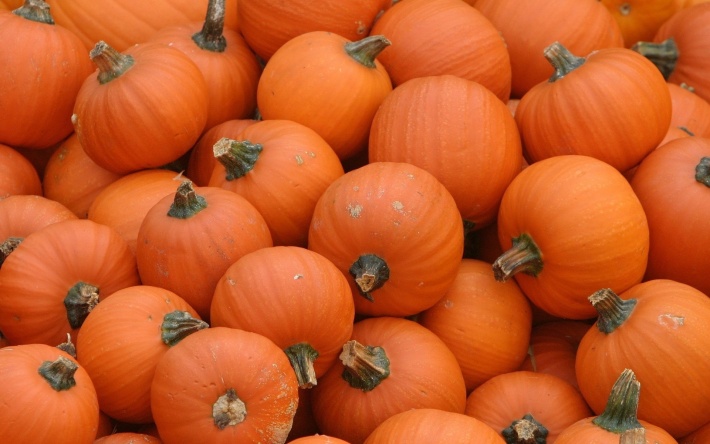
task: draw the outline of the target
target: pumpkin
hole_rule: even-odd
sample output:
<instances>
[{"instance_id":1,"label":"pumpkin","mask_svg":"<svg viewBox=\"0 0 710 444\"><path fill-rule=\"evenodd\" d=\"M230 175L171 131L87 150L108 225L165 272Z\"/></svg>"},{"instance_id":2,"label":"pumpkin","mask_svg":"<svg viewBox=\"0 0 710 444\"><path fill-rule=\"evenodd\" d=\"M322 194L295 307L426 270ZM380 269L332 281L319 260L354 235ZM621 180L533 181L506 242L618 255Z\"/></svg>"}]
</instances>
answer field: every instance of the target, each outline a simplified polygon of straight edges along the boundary
<instances>
[{"instance_id":1,"label":"pumpkin","mask_svg":"<svg viewBox=\"0 0 710 444\"><path fill-rule=\"evenodd\" d=\"M524 371L513 371L492 377L468 394L465 414L470 416L486 424L499 433L509 443L554 443L561 432L570 425L593 414L581 394L570 384L554 375Z\"/></svg>"},{"instance_id":2,"label":"pumpkin","mask_svg":"<svg viewBox=\"0 0 710 444\"><path fill-rule=\"evenodd\" d=\"M674 14L683 8L684 0L601 0L601 3L609 10L619 26L624 39L624 46L629 47L640 41L647 41L652 39L661 25Z\"/></svg>"},{"instance_id":3,"label":"pumpkin","mask_svg":"<svg viewBox=\"0 0 710 444\"><path fill-rule=\"evenodd\" d=\"M693 88L685 84L679 85L669 82L667 85L671 94L672 106L671 127L680 127L685 129L696 136L705 137L710 137L710 103L696 94Z\"/></svg>"},{"instance_id":4,"label":"pumpkin","mask_svg":"<svg viewBox=\"0 0 710 444\"><path fill-rule=\"evenodd\" d=\"M94 441L94 444L139 444L143 443L148 444L160 444L163 442L158 438L147 434L131 432L119 432L98 439Z\"/></svg>"},{"instance_id":5,"label":"pumpkin","mask_svg":"<svg viewBox=\"0 0 710 444\"><path fill-rule=\"evenodd\" d=\"M42 343L52 345L61 344L66 338L68 333L75 337L87 315L99 302L119 289L140 283L135 260L125 241L113 229L88 220L71 219L51 224L27 236L5 260L0 271L0 329L12 344Z\"/></svg>"},{"instance_id":6,"label":"pumpkin","mask_svg":"<svg viewBox=\"0 0 710 444\"><path fill-rule=\"evenodd\" d=\"M222 138L213 145L213 154L217 161L207 185L235 192L250 202L264 218L270 230L275 245L307 246L308 231L316 203L327 187L336 179L345 173L336 152L315 131L301 124L286 120L266 120L248 126L234 138Z\"/></svg>"},{"instance_id":7,"label":"pumpkin","mask_svg":"<svg viewBox=\"0 0 710 444\"><path fill-rule=\"evenodd\" d=\"M103 40L119 51L124 51L135 44L143 43L159 30L170 26L202 20L205 16L206 2L190 0L159 0L148 3L138 0L123 0L119 2L106 1L48 0L58 24L74 32L82 41L88 52L98 40ZM236 11L238 0L226 0L225 9L225 25L234 28L238 27Z\"/></svg>"},{"instance_id":8,"label":"pumpkin","mask_svg":"<svg viewBox=\"0 0 710 444\"><path fill-rule=\"evenodd\" d=\"M94 386L86 370L69 355L53 346L42 344L28 344L0 348L0 372L4 381L0 389L0 415L3 419L0 423L0 441L8 443L30 442L35 443L50 442L60 444L93 444L99 420L99 407Z\"/></svg>"},{"instance_id":9,"label":"pumpkin","mask_svg":"<svg viewBox=\"0 0 710 444\"><path fill-rule=\"evenodd\" d=\"M326 189L317 202L309 230L308 248L328 258L349 278L357 313L364 315L408 316L418 313L432 306L443 297L455 279L463 252L463 222L452 196L432 174L414 165L398 162L374 162L342 175Z\"/></svg>"},{"instance_id":10,"label":"pumpkin","mask_svg":"<svg viewBox=\"0 0 710 444\"><path fill-rule=\"evenodd\" d=\"M401 318L384 316L364 319L355 323L351 339L343 347L339 362L332 366L311 390L311 399L314 418L322 433L343 439L354 444L362 443L373 430L388 418L398 413L413 409L432 408L455 413L464 413L466 392L464 380L454 355L436 335L416 322Z\"/></svg>"},{"instance_id":11,"label":"pumpkin","mask_svg":"<svg viewBox=\"0 0 710 444\"><path fill-rule=\"evenodd\" d=\"M395 2L376 22L370 33L383 35L394 44L382 51L379 59L391 77L393 84L400 85L413 78L448 74L477 82L487 88L502 101L509 99L511 88L511 70L510 59L505 42L496 28L481 12L460 0L408 0L404 2Z\"/></svg>"},{"instance_id":12,"label":"pumpkin","mask_svg":"<svg viewBox=\"0 0 710 444\"><path fill-rule=\"evenodd\" d=\"M404 442L412 444L426 444L434 442L445 442L451 444L465 444L473 442L480 444L501 444L505 442L494 430L482 422L462 414L435 409L421 408L399 413L389 418L379 425L365 440L363 444L384 444L396 442Z\"/></svg>"},{"instance_id":13,"label":"pumpkin","mask_svg":"<svg viewBox=\"0 0 710 444\"><path fill-rule=\"evenodd\" d=\"M471 259L464 259L461 263L455 280L447 293L432 307L422 312L418 317L419 322L442 339L457 358L466 383L467 391L472 389L494 376L516 370L526 357L530 338L532 317L530 303L514 281L509 281L503 284L495 280L490 263Z\"/></svg>"},{"instance_id":14,"label":"pumpkin","mask_svg":"<svg viewBox=\"0 0 710 444\"><path fill-rule=\"evenodd\" d=\"M630 184L640 201L648 218L650 237L650 245L647 270L645 274L646 280L663 278L682 282L695 287L706 294L710 294L710 281L707 274L707 268L710 264L707 255L703 254L709 217L705 214L705 207L702 203L710 198L710 139L698 137L685 137L670 142L651 153L641 164L634 174ZM679 218L682 219L682 230L679 226Z\"/></svg>"},{"instance_id":15,"label":"pumpkin","mask_svg":"<svg viewBox=\"0 0 710 444\"><path fill-rule=\"evenodd\" d=\"M215 443L253 442L272 443L284 443L292 424L298 401L298 388L295 375L286 356L281 349L268 339L258 334L224 327L213 327L195 332L167 351L157 365L151 389L151 407L159 435L165 444L206 442Z\"/></svg>"},{"instance_id":16,"label":"pumpkin","mask_svg":"<svg viewBox=\"0 0 710 444\"><path fill-rule=\"evenodd\" d=\"M679 444L702 444L710 441L710 422L700 428L679 440Z\"/></svg>"},{"instance_id":17,"label":"pumpkin","mask_svg":"<svg viewBox=\"0 0 710 444\"><path fill-rule=\"evenodd\" d=\"M0 131L0 144L38 149L47 148L61 141L73 131L70 119L75 98L86 77L91 73L92 66L85 56L84 47L76 35L63 27L55 25L47 3L41 0L27 0L23 6L13 11L0 11L0 60L4 68L0 73Z\"/></svg>"},{"instance_id":18,"label":"pumpkin","mask_svg":"<svg viewBox=\"0 0 710 444\"><path fill-rule=\"evenodd\" d=\"M150 389L155 366L166 351L188 335L208 326L184 300L170 291L146 285L136 285L118 290L92 310L85 320L77 338L77 358L89 374L95 386L101 410L116 420L129 423L151 423L153 419L150 408Z\"/></svg>"},{"instance_id":19,"label":"pumpkin","mask_svg":"<svg viewBox=\"0 0 710 444\"><path fill-rule=\"evenodd\" d=\"M276 246L262 249L244 255L229 266L217 283L211 303L210 318L212 326L224 326L258 333L270 339L286 353L295 371L300 388L309 388L317 384L317 378L323 375L336 361L343 345L351 336L355 312L352 296L347 279L334 264L319 254L301 247Z\"/></svg>"},{"instance_id":20,"label":"pumpkin","mask_svg":"<svg viewBox=\"0 0 710 444\"><path fill-rule=\"evenodd\" d=\"M225 0L209 0L205 22L192 22L163 28L155 33L148 41L164 43L185 53L198 67L205 78L207 84L209 101L208 114L205 127L210 128L227 120L245 118L253 115L256 104L256 89L261 69L256 57L237 30L223 25L226 18Z\"/></svg>"},{"instance_id":21,"label":"pumpkin","mask_svg":"<svg viewBox=\"0 0 710 444\"><path fill-rule=\"evenodd\" d=\"M16 150L9 146L0 143L0 198L12 195L43 195L42 184L38 172L30 161Z\"/></svg>"},{"instance_id":22,"label":"pumpkin","mask_svg":"<svg viewBox=\"0 0 710 444\"><path fill-rule=\"evenodd\" d=\"M86 153L96 164L114 173L125 174L143 169L158 167L178 159L192 147L204 130L208 114L208 91L205 79L197 65L182 51L160 43L146 43L133 46L122 54L103 41L99 41L90 53L90 57L97 67L95 73L86 78L77 94L71 121L81 144Z\"/></svg>"},{"instance_id":23,"label":"pumpkin","mask_svg":"<svg viewBox=\"0 0 710 444\"><path fill-rule=\"evenodd\" d=\"M380 35L372 35L356 41L351 41L339 35L322 31L313 31L294 37L278 49L265 66L257 87L257 104L263 120L291 120L313 129L328 143L342 160L365 150L373 117L378 107L392 88L388 73L375 57L391 43Z\"/></svg>"},{"instance_id":24,"label":"pumpkin","mask_svg":"<svg viewBox=\"0 0 710 444\"><path fill-rule=\"evenodd\" d=\"M582 419L567 427L557 438L556 444L570 444L587 443L612 444L623 443L621 435L643 428L645 437L642 442L658 444L677 444L676 440L665 430L650 422L638 419L637 411L639 407L640 383L633 370L626 368L621 371L614 383L609 394L603 411L597 416ZM644 383L644 395L648 387L648 383Z\"/></svg>"},{"instance_id":25,"label":"pumpkin","mask_svg":"<svg viewBox=\"0 0 710 444\"><path fill-rule=\"evenodd\" d=\"M215 187L193 187L192 182L187 180L179 184L175 193L161 198L145 215L138 232L136 250L136 260L142 283L167 289L179 295L205 319L209 319L210 305L217 282L231 264L244 255L261 248L272 246L272 239L265 221L252 204L235 193ZM199 266L200 273L192 272Z\"/></svg>"},{"instance_id":26,"label":"pumpkin","mask_svg":"<svg viewBox=\"0 0 710 444\"><path fill-rule=\"evenodd\" d=\"M571 319L592 319L597 312L588 304L587 296L605 285L621 292L642 280L647 263L649 244L649 229L644 210L625 177L610 165L592 157L577 155L561 155L536 162L523 170L510 184L503 196L497 222L499 242L505 252L493 263L496 279L505 280L513 277L527 297L538 307L555 316Z\"/></svg>"},{"instance_id":27,"label":"pumpkin","mask_svg":"<svg viewBox=\"0 0 710 444\"><path fill-rule=\"evenodd\" d=\"M710 102L710 79L707 75L710 63L706 55L710 46L710 39L707 32L708 17L710 17L710 4L703 2L686 7L676 13L663 23L650 42L638 42L632 48L651 60L669 82L679 84L686 84L692 87L699 96Z\"/></svg>"},{"instance_id":28,"label":"pumpkin","mask_svg":"<svg viewBox=\"0 0 710 444\"><path fill-rule=\"evenodd\" d=\"M553 74L554 70L542 57L544 49L554 41L560 41L574 53L587 54L598 49L613 47L622 47L624 43L621 30L609 11L597 0L569 0L550 2L539 0L530 0L523 2L512 0L477 0L471 2L475 7L501 34L509 54L511 92L510 97L520 99L534 86L545 81Z\"/></svg>"},{"instance_id":29,"label":"pumpkin","mask_svg":"<svg viewBox=\"0 0 710 444\"><path fill-rule=\"evenodd\" d=\"M599 314L597 321L582 339L577 352L576 371L580 390L590 406L598 414L604 409L605 395L623 368L632 368L640 381L644 382L644 392L639 403L638 417L662 428L675 437L682 437L709 422L710 387L704 380L710 369L710 327L705 318L710 315L710 298L691 286L670 280L657 279L638 284L618 295L609 289L600 289L588 298Z\"/></svg>"},{"instance_id":30,"label":"pumpkin","mask_svg":"<svg viewBox=\"0 0 710 444\"><path fill-rule=\"evenodd\" d=\"M173 195L179 183L185 178L171 171L160 169L148 169L125 175L105 187L93 200L88 210L88 219L113 228L126 240L131 251L135 253L137 236L142 221L149 210L162 198L168 195Z\"/></svg>"},{"instance_id":31,"label":"pumpkin","mask_svg":"<svg viewBox=\"0 0 710 444\"><path fill-rule=\"evenodd\" d=\"M439 75L412 79L402 84L386 97L373 119L368 148L370 161L409 162L434 174L453 196L464 219L476 229L484 228L495 220L502 195L509 183L521 171L523 159L520 138L516 124L506 105L489 90L479 83L450 75Z\"/></svg>"},{"instance_id":32,"label":"pumpkin","mask_svg":"<svg viewBox=\"0 0 710 444\"><path fill-rule=\"evenodd\" d=\"M44 173L42 182L44 196L61 203L73 212L78 218L87 218L89 208L95 197L107 186L123 176L104 169L95 164L86 154L80 144L76 134L72 134L54 151L47 164Z\"/></svg>"},{"instance_id":33,"label":"pumpkin","mask_svg":"<svg viewBox=\"0 0 710 444\"><path fill-rule=\"evenodd\" d=\"M522 97L515 114L525 152L531 162L558 155L579 154L598 158L623 172L636 165L659 144L667 132L671 121L672 106L667 85L663 78L649 61L632 50L624 48L603 48L581 57L575 55L559 42L554 42L545 49L545 57L556 70L548 81L537 84Z\"/></svg>"},{"instance_id":34,"label":"pumpkin","mask_svg":"<svg viewBox=\"0 0 710 444\"><path fill-rule=\"evenodd\" d=\"M351 444L346 441L342 440L338 438L332 437L325 435L315 434L317 435L305 436L293 440L287 441L290 444Z\"/></svg>"}]
</instances>

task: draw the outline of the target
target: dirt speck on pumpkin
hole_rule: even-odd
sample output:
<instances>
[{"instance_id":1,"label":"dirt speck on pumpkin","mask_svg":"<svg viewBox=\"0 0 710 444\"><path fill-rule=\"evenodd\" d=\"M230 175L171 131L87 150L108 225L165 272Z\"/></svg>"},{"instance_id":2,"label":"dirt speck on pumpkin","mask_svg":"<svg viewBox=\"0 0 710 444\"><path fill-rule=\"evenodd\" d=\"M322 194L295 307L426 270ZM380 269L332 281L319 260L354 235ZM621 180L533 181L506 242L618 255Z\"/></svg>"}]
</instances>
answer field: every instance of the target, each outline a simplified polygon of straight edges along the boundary
<instances>
[{"instance_id":1,"label":"dirt speck on pumpkin","mask_svg":"<svg viewBox=\"0 0 710 444\"><path fill-rule=\"evenodd\" d=\"M347 207L351 217L355 218L359 217L363 209L363 207L359 204L355 203L353 204L349 204L348 207Z\"/></svg>"},{"instance_id":2,"label":"dirt speck on pumpkin","mask_svg":"<svg viewBox=\"0 0 710 444\"><path fill-rule=\"evenodd\" d=\"M658 316L658 321L660 325L674 329L676 329L684 325L685 318L682 316L674 315L670 313L663 313Z\"/></svg>"}]
</instances>

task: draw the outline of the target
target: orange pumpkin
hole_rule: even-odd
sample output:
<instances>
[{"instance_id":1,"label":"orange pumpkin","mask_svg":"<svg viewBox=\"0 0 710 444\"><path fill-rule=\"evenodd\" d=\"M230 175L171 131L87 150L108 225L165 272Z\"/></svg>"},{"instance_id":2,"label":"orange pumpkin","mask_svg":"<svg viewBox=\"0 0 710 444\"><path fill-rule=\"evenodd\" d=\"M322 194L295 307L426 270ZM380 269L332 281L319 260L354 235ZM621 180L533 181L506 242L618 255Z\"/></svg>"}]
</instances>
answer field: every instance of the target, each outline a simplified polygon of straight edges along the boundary
<instances>
[{"instance_id":1,"label":"orange pumpkin","mask_svg":"<svg viewBox=\"0 0 710 444\"><path fill-rule=\"evenodd\" d=\"M684 7L685 0L601 0L601 2L609 11L619 25L623 36L625 46L629 47L640 41L647 41L652 39L661 25L673 15Z\"/></svg>"},{"instance_id":2,"label":"orange pumpkin","mask_svg":"<svg viewBox=\"0 0 710 444\"><path fill-rule=\"evenodd\" d=\"M119 432L98 439L94 441L94 444L161 444L162 442L159 438L149 435L141 433L129 432Z\"/></svg>"},{"instance_id":3,"label":"orange pumpkin","mask_svg":"<svg viewBox=\"0 0 710 444\"><path fill-rule=\"evenodd\" d=\"M351 444L346 441L337 438L324 435L317 434L317 435L306 436L298 438L293 440L287 441L290 444Z\"/></svg>"},{"instance_id":4,"label":"orange pumpkin","mask_svg":"<svg viewBox=\"0 0 710 444\"><path fill-rule=\"evenodd\" d=\"M414 165L398 162L374 162L347 173L334 181L317 201L309 231L308 248L328 258L349 278L357 313L365 315L409 316L433 306L446 293L456 276L463 251L463 224L453 197L432 174Z\"/></svg>"},{"instance_id":5,"label":"orange pumpkin","mask_svg":"<svg viewBox=\"0 0 710 444\"><path fill-rule=\"evenodd\" d=\"M0 198L12 195L42 195L43 193L41 180L37 171L31 162L16 150L6 145L0 143Z\"/></svg>"},{"instance_id":6,"label":"orange pumpkin","mask_svg":"<svg viewBox=\"0 0 710 444\"><path fill-rule=\"evenodd\" d=\"M498 236L504 252L493 264L497 280L505 280L514 276L521 289L536 306L551 314L562 318L577 319L593 318L597 312L587 302L588 295L605 285L620 292L641 281L647 264L649 244L649 231L645 213L638 198L624 176L610 165L591 157L576 155L564 155L545 159L528 166L511 183L503 197L498 217Z\"/></svg>"},{"instance_id":7,"label":"orange pumpkin","mask_svg":"<svg viewBox=\"0 0 710 444\"><path fill-rule=\"evenodd\" d=\"M696 94L693 88L685 84L681 85L669 82L667 85L671 94L672 108L671 127L680 127L685 129L694 135L702 137L710 137L710 103Z\"/></svg>"},{"instance_id":8,"label":"orange pumpkin","mask_svg":"<svg viewBox=\"0 0 710 444\"><path fill-rule=\"evenodd\" d=\"M679 444L702 444L710 442L710 422L695 431L679 440Z\"/></svg>"}]
</instances>

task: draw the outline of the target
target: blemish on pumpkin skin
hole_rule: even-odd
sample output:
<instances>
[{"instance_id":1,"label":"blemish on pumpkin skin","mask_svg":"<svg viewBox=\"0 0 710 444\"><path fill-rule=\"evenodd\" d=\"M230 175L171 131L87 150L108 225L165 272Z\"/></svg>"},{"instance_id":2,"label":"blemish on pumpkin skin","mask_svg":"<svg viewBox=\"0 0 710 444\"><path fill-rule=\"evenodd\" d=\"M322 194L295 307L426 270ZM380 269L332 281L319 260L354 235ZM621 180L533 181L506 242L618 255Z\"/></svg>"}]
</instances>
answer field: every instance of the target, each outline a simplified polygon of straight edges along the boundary
<instances>
[{"instance_id":1,"label":"blemish on pumpkin skin","mask_svg":"<svg viewBox=\"0 0 710 444\"><path fill-rule=\"evenodd\" d=\"M364 208L360 205L356 203L357 204L349 204L347 208L349 213L351 217L355 218L359 217L363 209Z\"/></svg>"},{"instance_id":2,"label":"blemish on pumpkin skin","mask_svg":"<svg viewBox=\"0 0 710 444\"><path fill-rule=\"evenodd\" d=\"M396 211L402 213L404 208L404 205L399 201L396 201L392 202L392 208Z\"/></svg>"},{"instance_id":3,"label":"blemish on pumpkin skin","mask_svg":"<svg viewBox=\"0 0 710 444\"><path fill-rule=\"evenodd\" d=\"M663 313L658 316L658 321L660 325L671 328L675 330L684 325L685 318L682 316L674 315L670 313Z\"/></svg>"},{"instance_id":4,"label":"blemish on pumpkin skin","mask_svg":"<svg viewBox=\"0 0 710 444\"><path fill-rule=\"evenodd\" d=\"M298 154L295 156L296 162L298 165L302 165L304 163L303 158L299 155Z\"/></svg>"}]
</instances>

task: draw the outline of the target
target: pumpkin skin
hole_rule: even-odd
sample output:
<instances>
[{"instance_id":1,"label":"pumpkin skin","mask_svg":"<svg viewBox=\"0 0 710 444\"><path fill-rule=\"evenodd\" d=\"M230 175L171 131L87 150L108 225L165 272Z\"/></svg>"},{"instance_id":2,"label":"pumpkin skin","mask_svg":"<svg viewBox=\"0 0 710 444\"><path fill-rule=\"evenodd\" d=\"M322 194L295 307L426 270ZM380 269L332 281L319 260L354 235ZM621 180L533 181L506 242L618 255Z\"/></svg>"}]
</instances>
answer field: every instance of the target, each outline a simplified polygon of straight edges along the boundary
<instances>
[{"instance_id":1,"label":"pumpkin skin","mask_svg":"<svg viewBox=\"0 0 710 444\"><path fill-rule=\"evenodd\" d=\"M499 241L505 253L493 263L502 280L508 279L508 271L513 271L515 280L532 303L548 313L561 318L576 319L591 319L597 314L586 298L599 288L606 287L622 291L641 281L647 264L649 244L649 231L645 213L638 199L624 176L608 164L590 157L577 155L563 155L542 160L527 167L513 180L503 196L497 222ZM531 238L532 244L526 244Z\"/></svg>"},{"instance_id":2,"label":"pumpkin skin","mask_svg":"<svg viewBox=\"0 0 710 444\"><path fill-rule=\"evenodd\" d=\"M215 444L245 442L281 443L285 441L291 426L298 401L298 389L295 375L283 351L266 338L258 334L224 327L215 327L202 330L192 334L167 351L157 366L151 389L151 406L159 434L165 444L194 443L210 442ZM230 389L236 392L236 398L243 401L242 408L238 407L238 401L232 403L234 413L247 412L242 418L234 418L234 425L217 426L213 417L214 403Z\"/></svg>"},{"instance_id":3,"label":"pumpkin skin","mask_svg":"<svg viewBox=\"0 0 710 444\"><path fill-rule=\"evenodd\" d=\"M159 438L149 435L140 433L128 432L120 432L105 436L94 441L94 444L139 444L143 443L148 444L161 444L162 442Z\"/></svg>"},{"instance_id":4,"label":"pumpkin skin","mask_svg":"<svg viewBox=\"0 0 710 444\"><path fill-rule=\"evenodd\" d=\"M91 311L77 337L76 344L78 361L83 365L93 381L102 411L116 420L129 423L151 423L153 419L150 408L150 389L155 366L168 349L178 343L181 338L201 328L206 328L207 324L200 320L195 310L176 294L158 287L138 285L118 290ZM176 311L190 314L184 318L165 318Z\"/></svg>"},{"instance_id":5,"label":"pumpkin skin","mask_svg":"<svg viewBox=\"0 0 710 444\"><path fill-rule=\"evenodd\" d=\"M337 438L324 435L313 435L311 436L306 436L295 439L287 442L289 444L351 444L346 441Z\"/></svg>"},{"instance_id":6,"label":"pumpkin skin","mask_svg":"<svg viewBox=\"0 0 710 444\"><path fill-rule=\"evenodd\" d=\"M681 439L679 441L680 444L702 444L710 441L710 422L704 426L701 427L692 433Z\"/></svg>"},{"instance_id":7,"label":"pumpkin skin","mask_svg":"<svg viewBox=\"0 0 710 444\"><path fill-rule=\"evenodd\" d=\"M119 289L140 283L134 257L125 242L113 229L88 220L71 219L49 225L27 236L22 242L7 258L0 269L0 329L12 344L40 343L56 345L65 341L68 333L75 338L86 315L93 306ZM97 288L91 294L78 298L71 298L70 293L81 290L82 283ZM77 304L77 310L68 311L67 303Z\"/></svg>"},{"instance_id":8,"label":"pumpkin skin","mask_svg":"<svg viewBox=\"0 0 710 444\"><path fill-rule=\"evenodd\" d=\"M458 413L423 408L411 410L394 415L383 422L365 439L364 444L384 444L396 442L405 442L413 444L425 444L435 442L444 442L452 444L464 444L474 442L482 444L501 444L505 442L494 430L482 422Z\"/></svg>"},{"instance_id":9,"label":"pumpkin skin","mask_svg":"<svg viewBox=\"0 0 710 444\"><path fill-rule=\"evenodd\" d=\"M263 120L291 120L315 130L333 149L342 160L351 157L366 148L372 119L382 101L393 89L388 73L376 57L389 42L379 36L373 35L354 42L336 34L323 31L313 31L295 37L279 48L264 68L257 87L257 104Z\"/></svg>"},{"instance_id":10,"label":"pumpkin skin","mask_svg":"<svg viewBox=\"0 0 710 444\"><path fill-rule=\"evenodd\" d=\"M17 11L36 15L32 20L8 11L0 11L0 57L4 67L0 73L0 130L0 144L37 149L47 148L63 140L73 131L70 119L75 98L84 80L92 71L92 65L85 55L84 48L77 36L63 27L54 25L46 3L22 6Z\"/></svg>"},{"instance_id":11,"label":"pumpkin skin","mask_svg":"<svg viewBox=\"0 0 710 444\"><path fill-rule=\"evenodd\" d=\"M512 0L478 0L472 3L501 33L509 53L511 69L511 97L520 99L534 86L545 81L553 74L553 70L542 56L544 48L554 41L560 41L574 53L587 54L598 49L612 47L622 47L624 44L622 32L608 10L597 0L565 0L552 3L541 0L530 0L523 2Z\"/></svg>"},{"instance_id":12,"label":"pumpkin skin","mask_svg":"<svg viewBox=\"0 0 710 444\"><path fill-rule=\"evenodd\" d=\"M635 285L617 296L607 291L593 303L599 308L599 319L583 338L577 351L576 370L580 390L594 412L602 412L609 389L623 368L632 368L643 385L643 391L639 402L638 417L663 429L675 437L682 437L709 422L710 387L705 379L710 369L710 327L705 319L710 315L710 298L695 288L675 281L658 279ZM667 381L678 381L669 385Z\"/></svg>"},{"instance_id":13,"label":"pumpkin skin","mask_svg":"<svg viewBox=\"0 0 710 444\"><path fill-rule=\"evenodd\" d=\"M601 0L601 2L611 13L613 17L619 25L624 41L625 46L629 47L640 41L647 41L653 39L660 26L668 19L677 12L683 8L684 0Z\"/></svg>"},{"instance_id":14,"label":"pumpkin skin","mask_svg":"<svg viewBox=\"0 0 710 444\"><path fill-rule=\"evenodd\" d=\"M710 283L707 272L710 261L702 252L706 244L708 221L705 206L701 203L710 198L710 190L706 182L707 172L695 168L702 168L701 164L707 165L710 154L710 139L697 137L685 137L670 142L651 153L641 164L634 174L631 184L647 215L650 233L650 247L645 280L658 279L670 279L690 285L706 294L710 294ZM678 221L680 217L684 226L679 230Z\"/></svg>"},{"instance_id":15,"label":"pumpkin skin","mask_svg":"<svg viewBox=\"0 0 710 444\"><path fill-rule=\"evenodd\" d=\"M524 418L528 413L534 421L546 429L545 442L553 444L561 432L570 425L593 414L582 396L574 387L558 377L548 374L523 371L514 371L495 376L481 384L468 395L465 414L483 422L512 442L523 442L522 437L513 431L516 422ZM515 441L512 437L516 437L522 441Z\"/></svg>"},{"instance_id":16,"label":"pumpkin skin","mask_svg":"<svg viewBox=\"0 0 710 444\"><path fill-rule=\"evenodd\" d=\"M142 283L168 289L185 299L205 320L209 319L210 305L217 282L231 264L247 253L273 245L269 229L261 214L245 199L235 193L215 187L193 187L190 181L184 181L177 188L177 192L160 199L146 214L138 231L136 251L136 260ZM200 273L193 273L196 266L200 267Z\"/></svg>"},{"instance_id":17,"label":"pumpkin skin","mask_svg":"<svg viewBox=\"0 0 710 444\"><path fill-rule=\"evenodd\" d=\"M0 198L12 195L43 195L42 186L38 172L30 161L17 151L11 147L0 143Z\"/></svg>"},{"instance_id":18,"label":"pumpkin skin","mask_svg":"<svg viewBox=\"0 0 710 444\"><path fill-rule=\"evenodd\" d=\"M672 108L671 127L681 127L686 129L696 136L703 137L710 137L710 102L697 95L691 87L678 85L670 82L667 85L671 94Z\"/></svg>"},{"instance_id":19,"label":"pumpkin skin","mask_svg":"<svg viewBox=\"0 0 710 444\"><path fill-rule=\"evenodd\" d=\"M125 174L143 169L160 167L179 158L191 148L204 130L208 115L209 98L206 81L197 65L183 52L160 43L145 43L133 46L121 54L101 40L91 52L91 58L98 67L94 73L86 78L77 94L72 119L74 129L85 152L96 164L114 173Z\"/></svg>"},{"instance_id":20,"label":"pumpkin skin","mask_svg":"<svg viewBox=\"0 0 710 444\"><path fill-rule=\"evenodd\" d=\"M467 391L472 389L494 376L512 371L518 368L526 357L530 338L532 315L529 301L513 281L502 283L495 281L490 263L471 259L465 259L461 262L456 278L446 295L432 307L422 312L418 318L419 322L442 339L457 358L466 383Z\"/></svg>"},{"instance_id":21,"label":"pumpkin skin","mask_svg":"<svg viewBox=\"0 0 710 444\"><path fill-rule=\"evenodd\" d=\"M0 372L3 376L3 383L0 389L0 415L3 419L0 423L0 441L5 442L49 442L61 444L89 444L94 442L99 420L99 407L93 383L84 368L69 355L53 346L42 344L28 344L0 348ZM44 362L62 366L51 370L41 369ZM50 382L43 376L59 378L54 382Z\"/></svg>"},{"instance_id":22,"label":"pumpkin skin","mask_svg":"<svg viewBox=\"0 0 710 444\"><path fill-rule=\"evenodd\" d=\"M349 279L355 302L356 313L364 315L408 316L418 313L434 305L447 291L455 278L463 252L463 224L453 197L432 174L411 164L396 162L374 162L347 173L334 181L325 191L316 204L309 231L308 248L330 259Z\"/></svg>"},{"instance_id":23,"label":"pumpkin skin","mask_svg":"<svg viewBox=\"0 0 710 444\"><path fill-rule=\"evenodd\" d=\"M429 330L413 321L392 317L377 317L362 320L355 323L351 340L363 346L384 352L390 363L384 364L377 360L365 364L359 360L363 356L358 354L355 360L351 384L346 380L348 372L343 364L352 356L341 356L341 362L337 362L319 381L318 385L311 389L311 400L314 417L322 433L340 438L355 444L362 443L373 430L386 419L398 413L412 409L433 408L449 412L464 413L466 395L465 384L455 357L442 341ZM361 377L369 377L360 389ZM383 368L390 373L383 379ZM379 369L375 374L370 364Z\"/></svg>"},{"instance_id":24,"label":"pumpkin skin","mask_svg":"<svg viewBox=\"0 0 710 444\"><path fill-rule=\"evenodd\" d=\"M351 336L355 314L352 296L348 282L337 267L318 253L299 247L276 246L269 248L263 248L245 255L235 261L225 272L217 283L211 303L210 318L212 326L224 326L258 333L270 339L287 353L296 372L300 388L310 388L336 361L343 345Z\"/></svg>"},{"instance_id":25,"label":"pumpkin skin","mask_svg":"<svg viewBox=\"0 0 710 444\"><path fill-rule=\"evenodd\" d=\"M371 34L381 34L388 38L393 44L382 52L379 59L388 71L394 85L400 85L413 78L448 74L477 82L489 89L502 101L507 101L511 91L511 75L510 58L504 41L495 26L478 10L459 0L410 0L395 3L376 21Z\"/></svg>"},{"instance_id":26,"label":"pumpkin skin","mask_svg":"<svg viewBox=\"0 0 710 444\"><path fill-rule=\"evenodd\" d=\"M218 160L207 185L222 188L236 193L248 200L264 218L269 227L274 245L307 246L308 232L316 202L331 183L344 174L343 166L334 150L313 130L296 122L285 120L266 120L248 126L233 139L219 142L221 151L217 154L218 146L214 145L213 154Z\"/></svg>"},{"instance_id":27,"label":"pumpkin skin","mask_svg":"<svg viewBox=\"0 0 710 444\"><path fill-rule=\"evenodd\" d=\"M373 120L368 146L370 162L381 161L406 162L416 165L432 173L452 194L464 219L477 230L492 223L497 215L499 202L506 187L522 168L523 157L520 137L514 120L505 104L481 84L451 75L443 75L411 79L398 87L383 101ZM401 117L406 113L407 119Z\"/></svg>"},{"instance_id":28,"label":"pumpkin skin","mask_svg":"<svg viewBox=\"0 0 710 444\"><path fill-rule=\"evenodd\" d=\"M145 42L160 29L175 25L199 21L205 18L206 2L195 2L191 0L177 0L173 1L163 0L155 1L148 4L139 0L123 0L119 2L105 1L48 0L57 24L69 29L79 37L88 52L98 40L104 40L119 51L123 51L136 44ZM238 25L236 12L238 0L225 0L225 24L236 29Z\"/></svg>"},{"instance_id":29,"label":"pumpkin skin","mask_svg":"<svg viewBox=\"0 0 710 444\"><path fill-rule=\"evenodd\" d=\"M667 85L662 76L649 60L627 48L606 48L597 50L579 59L557 41L545 49L545 56L555 67L555 72L549 81L537 84L522 97L515 114L526 156L532 162L558 155L575 154L591 156L606 162L622 172L636 165L661 142L668 130L671 121L672 105ZM634 103L633 109L629 109L628 103Z\"/></svg>"}]
</instances>

